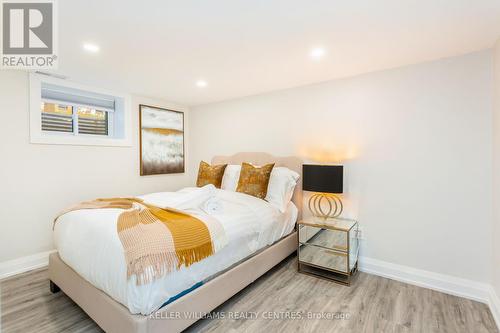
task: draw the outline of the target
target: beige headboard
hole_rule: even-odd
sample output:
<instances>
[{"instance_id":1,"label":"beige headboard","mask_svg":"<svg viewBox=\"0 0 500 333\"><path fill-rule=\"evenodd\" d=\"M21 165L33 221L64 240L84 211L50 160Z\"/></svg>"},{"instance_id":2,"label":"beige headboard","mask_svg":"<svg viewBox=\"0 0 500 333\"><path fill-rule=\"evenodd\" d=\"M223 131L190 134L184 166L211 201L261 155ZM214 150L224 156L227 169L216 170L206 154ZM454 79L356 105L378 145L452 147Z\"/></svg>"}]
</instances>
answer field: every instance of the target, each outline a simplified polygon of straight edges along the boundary
<instances>
[{"instance_id":1,"label":"beige headboard","mask_svg":"<svg viewBox=\"0 0 500 333\"><path fill-rule=\"evenodd\" d=\"M302 166L303 162L300 158L291 156L292 157L277 157L267 153L255 152L240 152L242 153L237 153L231 156L214 156L211 162L213 164L240 164L243 162L247 162L256 165L262 165L270 163L275 163L275 166L279 166L286 167L296 172L301 176L296 186L292 200L299 210L299 214L298 218L300 219L302 215Z\"/></svg>"}]
</instances>

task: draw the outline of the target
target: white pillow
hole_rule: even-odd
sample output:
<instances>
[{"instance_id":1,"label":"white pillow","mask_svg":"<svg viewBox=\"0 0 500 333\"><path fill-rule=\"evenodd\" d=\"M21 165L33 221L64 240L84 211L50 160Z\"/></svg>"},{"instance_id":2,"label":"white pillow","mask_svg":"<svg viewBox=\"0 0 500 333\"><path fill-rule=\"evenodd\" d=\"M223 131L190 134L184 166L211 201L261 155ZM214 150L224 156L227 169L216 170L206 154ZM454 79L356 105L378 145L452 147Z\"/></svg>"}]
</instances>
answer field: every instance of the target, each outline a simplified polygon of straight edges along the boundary
<instances>
[{"instance_id":1,"label":"white pillow","mask_svg":"<svg viewBox=\"0 0 500 333\"><path fill-rule=\"evenodd\" d=\"M272 204L282 212L285 212L287 206L293 195L293 192L299 178L299 174L285 167L274 167L271 174L265 200ZM232 191L236 191L239 179L241 169L241 165L228 165L225 170L221 185L221 189Z\"/></svg>"},{"instance_id":2,"label":"white pillow","mask_svg":"<svg viewBox=\"0 0 500 333\"><path fill-rule=\"evenodd\" d=\"M221 185L221 189L226 190L232 191L236 191L238 183L241 170L241 165L227 165L226 169L225 169Z\"/></svg>"},{"instance_id":3,"label":"white pillow","mask_svg":"<svg viewBox=\"0 0 500 333\"><path fill-rule=\"evenodd\" d=\"M293 195L294 189L300 176L299 174L285 167L276 167L272 170L265 200L272 204L277 208L283 213L286 211L287 206L291 199Z\"/></svg>"}]
</instances>

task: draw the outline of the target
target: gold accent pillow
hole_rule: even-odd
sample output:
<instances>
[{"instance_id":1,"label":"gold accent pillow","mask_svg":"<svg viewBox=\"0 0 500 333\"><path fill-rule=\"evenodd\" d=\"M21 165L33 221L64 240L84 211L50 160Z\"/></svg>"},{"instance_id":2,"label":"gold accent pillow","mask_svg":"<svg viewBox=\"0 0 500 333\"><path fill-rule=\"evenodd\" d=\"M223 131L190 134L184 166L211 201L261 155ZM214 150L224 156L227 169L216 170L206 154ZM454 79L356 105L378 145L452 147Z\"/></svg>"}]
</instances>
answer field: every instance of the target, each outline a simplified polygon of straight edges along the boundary
<instances>
[{"instance_id":1,"label":"gold accent pillow","mask_svg":"<svg viewBox=\"0 0 500 333\"><path fill-rule=\"evenodd\" d=\"M250 195L262 199L266 198L270 176L275 163L265 165L261 167L256 167L248 163L243 162L242 165L239 179L237 189L236 191Z\"/></svg>"},{"instance_id":2,"label":"gold accent pillow","mask_svg":"<svg viewBox=\"0 0 500 333\"><path fill-rule=\"evenodd\" d=\"M212 166L205 162L201 160L199 167L197 182L196 186L201 187L209 184L213 184L217 188L221 187L222 180L227 164L219 165L214 165Z\"/></svg>"}]
</instances>

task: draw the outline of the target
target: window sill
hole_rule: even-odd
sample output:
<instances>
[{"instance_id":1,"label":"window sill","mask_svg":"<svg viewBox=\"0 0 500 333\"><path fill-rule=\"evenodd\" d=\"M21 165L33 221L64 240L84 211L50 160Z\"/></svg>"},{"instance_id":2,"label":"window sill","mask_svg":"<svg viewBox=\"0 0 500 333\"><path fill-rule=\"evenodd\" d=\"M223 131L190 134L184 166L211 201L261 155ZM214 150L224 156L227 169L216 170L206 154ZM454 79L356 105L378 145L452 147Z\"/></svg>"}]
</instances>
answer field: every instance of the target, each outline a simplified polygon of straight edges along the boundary
<instances>
[{"instance_id":1,"label":"window sill","mask_svg":"<svg viewBox=\"0 0 500 333\"><path fill-rule=\"evenodd\" d=\"M44 136L30 137L30 143L33 144L60 145L67 145L90 146L97 146L120 147L132 147L131 140L125 139L101 138L77 137L71 136L65 137L61 137L46 135L48 136Z\"/></svg>"}]
</instances>

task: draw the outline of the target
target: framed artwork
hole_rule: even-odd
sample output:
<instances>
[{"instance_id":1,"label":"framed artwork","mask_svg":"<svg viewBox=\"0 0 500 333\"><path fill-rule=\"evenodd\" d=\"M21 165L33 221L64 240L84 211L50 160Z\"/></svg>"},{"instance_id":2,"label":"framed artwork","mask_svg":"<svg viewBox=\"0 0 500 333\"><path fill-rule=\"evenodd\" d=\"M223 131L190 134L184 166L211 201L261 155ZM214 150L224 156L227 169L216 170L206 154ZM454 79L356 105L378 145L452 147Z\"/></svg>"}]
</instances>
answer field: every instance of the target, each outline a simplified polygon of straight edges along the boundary
<instances>
[{"instance_id":1,"label":"framed artwork","mask_svg":"<svg viewBox=\"0 0 500 333\"><path fill-rule=\"evenodd\" d=\"M140 124L140 172L141 176L163 174L184 173L185 169L184 146L184 113L181 112L140 104Z\"/></svg>"}]
</instances>

